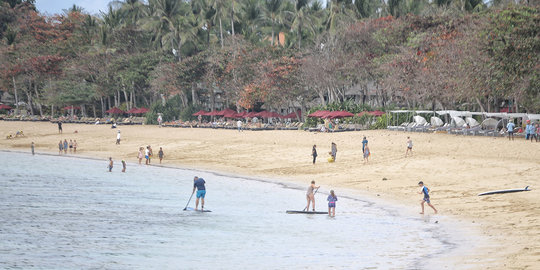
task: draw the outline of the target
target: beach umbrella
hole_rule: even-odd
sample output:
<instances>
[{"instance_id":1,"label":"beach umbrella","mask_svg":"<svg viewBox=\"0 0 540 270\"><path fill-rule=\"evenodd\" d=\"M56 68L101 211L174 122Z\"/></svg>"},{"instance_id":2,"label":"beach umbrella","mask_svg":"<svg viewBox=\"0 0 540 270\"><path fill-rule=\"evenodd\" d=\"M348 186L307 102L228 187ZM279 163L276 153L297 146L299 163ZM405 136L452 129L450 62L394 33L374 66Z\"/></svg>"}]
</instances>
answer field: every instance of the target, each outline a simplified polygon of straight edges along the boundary
<instances>
[{"instance_id":1,"label":"beach umbrella","mask_svg":"<svg viewBox=\"0 0 540 270\"><path fill-rule=\"evenodd\" d=\"M137 113L142 114L146 113L150 110L148 108L142 107L138 109L137 112Z\"/></svg>"},{"instance_id":2,"label":"beach umbrella","mask_svg":"<svg viewBox=\"0 0 540 270\"><path fill-rule=\"evenodd\" d=\"M453 122L455 126L460 127L466 126L465 125L466 123L461 117L455 116L453 117L452 118L452 122Z\"/></svg>"},{"instance_id":3,"label":"beach umbrella","mask_svg":"<svg viewBox=\"0 0 540 270\"><path fill-rule=\"evenodd\" d=\"M249 112L245 114L244 117L248 118L252 118L257 116L257 113L255 112Z\"/></svg>"},{"instance_id":4,"label":"beach umbrella","mask_svg":"<svg viewBox=\"0 0 540 270\"><path fill-rule=\"evenodd\" d=\"M376 111L372 111L368 113L372 115L375 116L381 116L385 114L385 112L377 110Z\"/></svg>"},{"instance_id":5,"label":"beach umbrella","mask_svg":"<svg viewBox=\"0 0 540 270\"><path fill-rule=\"evenodd\" d=\"M314 117L323 118L326 114L330 113L330 111L324 110L320 110L316 111L308 115L308 117Z\"/></svg>"},{"instance_id":6,"label":"beach umbrella","mask_svg":"<svg viewBox=\"0 0 540 270\"><path fill-rule=\"evenodd\" d=\"M205 110L201 110L191 115L194 116L205 115L209 112L203 111Z\"/></svg>"},{"instance_id":7,"label":"beach umbrella","mask_svg":"<svg viewBox=\"0 0 540 270\"><path fill-rule=\"evenodd\" d=\"M10 110L13 108L9 106L10 105L0 104L0 110Z\"/></svg>"},{"instance_id":8,"label":"beach umbrella","mask_svg":"<svg viewBox=\"0 0 540 270\"><path fill-rule=\"evenodd\" d=\"M366 114L370 115L371 114L367 111L363 111L361 112L356 115L361 116L362 116Z\"/></svg>"},{"instance_id":9,"label":"beach umbrella","mask_svg":"<svg viewBox=\"0 0 540 270\"><path fill-rule=\"evenodd\" d=\"M242 113L237 113L237 118L244 118L247 113L248 112L240 112Z\"/></svg>"},{"instance_id":10,"label":"beach umbrella","mask_svg":"<svg viewBox=\"0 0 540 270\"><path fill-rule=\"evenodd\" d=\"M497 126L499 121L493 118L486 118L481 124L482 128L486 130L492 130L496 129Z\"/></svg>"},{"instance_id":11,"label":"beach umbrella","mask_svg":"<svg viewBox=\"0 0 540 270\"><path fill-rule=\"evenodd\" d=\"M438 127L443 126L444 122L438 117L434 116L432 116L430 120L431 126L436 127Z\"/></svg>"},{"instance_id":12,"label":"beach umbrella","mask_svg":"<svg viewBox=\"0 0 540 270\"><path fill-rule=\"evenodd\" d=\"M478 121L471 117L466 117L465 121L469 124L470 127L475 127L481 125L478 122Z\"/></svg>"},{"instance_id":13,"label":"beach umbrella","mask_svg":"<svg viewBox=\"0 0 540 270\"><path fill-rule=\"evenodd\" d=\"M334 111L327 114L326 117L333 118L337 118L352 117L355 115L347 111Z\"/></svg>"},{"instance_id":14,"label":"beach umbrella","mask_svg":"<svg viewBox=\"0 0 540 270\"><path fill-rule=\"evenodd\" d=\"M295 112L292 112L286 115L282 116L282 118L288 119L297 118L297 114L296 116ZM301 115L301 110L299 110L297 111L298 115Z\"/></svg>"},{"instance_id":15,"label":"beach umbrella","mask_svg":"<svg viewBox=\"0 0 540 270\"><path fill-rule=\"evenodd\" d=\"M265 110L260 112L259 112L255 115L258 117L265 118L269 118L270 116L269 117L269 112Z\"/></svg>"},{"instance_id":16,"label":"beach umbrella","mask_svg":"<svg viewBox=\"0 0 540 270\"><path fill-rule=\"evenodd\" d=\"M423 125L427 123L426 119L423 117L419 115L417 115L413 117L415 123L420 124L418 125Z\"/></svg>"},{"instance_id":17,"label":"beach umbrella","mask_svg":"<svg viewBox=\"0 0 540 270\"><path fill-rule=\"evenodd\" d=\"M122 110L116 107L114 107L106 111L106 113L113 114L122 114L126 113Z\"/></svg>"},{"instance_id":18,"label":"beach umbrella","mask_svg":"<svg viewBox=\"0 0 540 270\"><path fill-rule=\"evenodd\" d=\"M133 108L129 110L126 112L129 114L137 114L139 109L137 108Z\"/></svg>"},{"instance_id":19,"label":"beach umbrella","mask_svg":"<svg viewBox=\"0 0 540 270\"><path fill-rule=\"evenodd\" d=\"M226 114L222 115L227 118L238 118L238 114L234 111L232 110L230 110L224 113Z\"/></svg>"}]
</instances>

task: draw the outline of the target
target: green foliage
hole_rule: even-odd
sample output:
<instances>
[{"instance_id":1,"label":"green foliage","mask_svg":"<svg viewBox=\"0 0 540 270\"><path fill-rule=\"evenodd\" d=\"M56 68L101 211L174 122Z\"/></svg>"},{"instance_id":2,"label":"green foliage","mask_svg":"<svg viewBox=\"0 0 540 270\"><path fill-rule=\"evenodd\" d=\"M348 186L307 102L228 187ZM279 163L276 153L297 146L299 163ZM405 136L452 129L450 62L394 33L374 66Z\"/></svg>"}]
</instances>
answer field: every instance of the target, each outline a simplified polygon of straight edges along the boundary
<instances>
[{"instance_id":1,"label":"green foliage","mask_svg":"<svg viewBox=\"0 0 540 270\"><path fill-rule=\"evenodd\" d=\"M179 96L174 96L166 101L164 107L161 102L156 102L150 107L149 111L145 114L146 120L146 124L157 124L158 113L162 113L162 118L164 122L171 121L179 119L180 115L182 111L182 104L181 100Z\"/></svg>"}]
</instances>

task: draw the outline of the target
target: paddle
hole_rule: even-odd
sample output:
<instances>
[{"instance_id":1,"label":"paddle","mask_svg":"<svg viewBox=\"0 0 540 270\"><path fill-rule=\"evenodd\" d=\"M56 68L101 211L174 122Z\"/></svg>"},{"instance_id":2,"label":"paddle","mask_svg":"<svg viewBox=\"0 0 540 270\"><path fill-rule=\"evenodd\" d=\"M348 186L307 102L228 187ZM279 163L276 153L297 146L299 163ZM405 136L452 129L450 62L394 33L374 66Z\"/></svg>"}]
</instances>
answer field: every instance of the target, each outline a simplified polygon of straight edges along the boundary
<instances>
[{"instance_id":1,"label":"paddle","mask_svg":"<svg viewBox=\"0 0 540 270\"><path fill-rule=\"evenodd\" d=\"M320 187L320 186L315 190L314 195L315 195ZM306 209L309 207L306 206L303 211L307 211L310 209Z\"/></svg>"},{"instance_id":2,"label":"paddle","mask_svg":"<svg viewBox=\"0 0 540 270\"><path fill-rule=\"evenodd\" d=\"M186 211L189 204L191 200L194 193L193 191L187 203L185 208L182 210Z\"/></svg>"}]
</instances>

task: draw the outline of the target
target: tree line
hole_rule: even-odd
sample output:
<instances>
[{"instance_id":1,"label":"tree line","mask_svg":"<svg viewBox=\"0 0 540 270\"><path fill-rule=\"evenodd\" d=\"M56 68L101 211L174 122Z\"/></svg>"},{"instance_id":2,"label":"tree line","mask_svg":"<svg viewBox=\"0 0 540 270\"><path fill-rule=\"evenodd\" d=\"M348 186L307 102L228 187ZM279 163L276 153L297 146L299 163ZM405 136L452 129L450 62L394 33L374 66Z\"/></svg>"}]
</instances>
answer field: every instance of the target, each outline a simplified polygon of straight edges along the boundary
<instances>
[{"instance_id":1,"label":"tree line","mask_svg":"<svg viewBox=\"0 0 540 270\"><path fill-rule=\"evenodd\" d=\"M486 3L480 0L329 0L324 2L313 0L147 0L112 1L106 11L92 15L75 5L56 15L45 15L36 10L33 0L0 0L0 90L10 92L14 97L16 106L24 106L34 115L56 115L64 105L80 106L82 115L103 116L107 108L118 107L128 110L135 107L150 106L163 109L169 104L185 118L198 109L216 109L231 108L240 110L283 109L307 111L309 107L351 103L351 89L355 89L355 103L385 108L459 109L495 111L505 108L511 111L532 113L540 111L540 19L537 2L496 0Z\"/></svg>"}]
</instances>

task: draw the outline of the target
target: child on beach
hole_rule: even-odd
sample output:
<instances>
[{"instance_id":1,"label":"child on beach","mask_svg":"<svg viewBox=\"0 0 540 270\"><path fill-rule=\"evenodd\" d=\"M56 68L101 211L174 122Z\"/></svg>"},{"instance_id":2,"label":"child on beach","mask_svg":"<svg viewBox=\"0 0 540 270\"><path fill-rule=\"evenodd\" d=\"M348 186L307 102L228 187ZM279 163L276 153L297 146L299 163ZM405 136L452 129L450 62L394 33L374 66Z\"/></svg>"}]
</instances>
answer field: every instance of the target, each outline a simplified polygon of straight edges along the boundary
<instances>
[{"instance_id":1,"label":"child on beach","mask_svg":"<svg viewBox=\"0 0 540 270\"><path fill-rule=\"evenodd\" d=\"M66 138L63 143L63 146L64 154L67 154L68 148L68 143Z\"/></svg>"},{"instance_id":2,"label":"child on beach","mask_svg":"<svg viewBox=\"0 0 540 270\"><path fill-rule=\"evenodd\" d=\"M313 145L312 152L313 160L313 164L315 164L317 156L317 154L316 145Z\"/></svg>"},{"instance_id":3,"label":"child on beach","mask_svg":"<svg viewBox=\"0 0 540 270\"><path fill-rule=\"evenodd\" d=\"M333 141L331 144L331 154L333 158L334 163L336 161L337 151L337 146Z\"/></svg>"},{"instance_id":4,"label":"child on beach","mask_svg":"<svg viewBox=\"0 0 540 270\"><path fill-rule=\"evenodd\" d=\"M421 191L420 190L419 194L424 194L423 201L422 199L421 204L422 212L419 214L424 214L424 203L428 202L427 203L429 207L430 206L435 212L436 215L437 213L437 211L434 206L430 203L429 188L425 187L423 181L421 181L417 184L422 188Z\"/></svg>"},{"instance_id":5,"label":"child on beach","mask_svg":"<svg viewBox=\"0 0 540 270\"><path fill-rule=\"evenodd\" d=\"M62 140L60 140L58 145L59 149L59 153L61 156L63 149L63 145Z\"/></svg>"},{"instance_id":6,"label":"child on beach","mask_svg":"<svg viewBox=\"0 0 540 270\"><path fill-rule=\"evenodd\" d=\"M153 151L151 146L150 145L148 146L149 152L148 164L152 163L151 162L151 159L153 155Z\"/></svg>"},{"instance_id":7,"label":"child on beach","mask_svg":"<svg viewBox=\"0 0 540 270\"><path fill-rule=\"evenodd\" d=\"M77 147L78 145L76 140L74 140L73 145L73 150L75 154L77 150Z\"/></svg>"},{"instance_id":8,"label":"child on beach","mask_svg":"<svg viewBox=\"0 0 540 270\"><path fill-rule=\"evenodd\" d=\"M413 148L413 143L411 139L409 138L411 137L407 137L408 141L407 139L407 148L405 157L407 157L410 150L411 153L411 157L413 155L412 146Z\"/></svg>"},{"instance_id":9,"label":"child on beach","mask_svg":"<svg viewBox=\"0 0 540 270\"><path fill-rule=\"evenodd\" d=\"M334 192L334 190L332 190L331 189L330 194L327 198L329 210L328 211L329 216L334 217L335 217L335 210L336 202L338 199Z\"/></svg>"},{"instance_id":10,"label":"child on beach","mask_svg":"<svg viewBox=\"0 0 540 270\"><path fill-rule=\"evenodd\" d=\"M145 150L145 155L146 163L144 164L149 165L150 153L149 146L147 146Z\"/></svg>"},{"instance_id":11,"label":"child on beach","mask_svg":"<svg viewBox=\"0 0 540 270\"><path fill-rule=\"evenodd\" d=\"M70 138L69 147L70 154L73 153L73 142Z\"/></svg>"},{"instance_id":12,"label":"child on beach","mask_svg":"<svg viewBox=\"0 0 540 270\"><path fill-rule=\"evenodd\" d=\"M163 157L164 157L164 153L162 149L162 147L160 147L158 154L159 160L161 165L162 161Z\"/></svg>"},{"instance_id":13,"label":"child on beach","mask_svg":"<svg viewBox=\"0 0 540 270\"><path fill-rule=\"evenodd\" d=\"M312 207L313 211L315 211L315 207L314 190L316 189L318 190L320 186L315 186L315 181L311 181L311 183L307 190L306 197L307 201L307 205L305 209L305 211L308 211L309 209L310 203L312 203Z\"/></svg>"},{"instance_id":14,"label":"child on beach","mask_svg":"<svg viewBox=\"0 0 540 270\"><path fill-rule=\"evenodd\" d=\"M35 155L34 149L35 147L35 145L33 141L31 144L31 151L32 155Z\"/></svg>"},{"instance_id":15,"label":"child on beach","mask_svg":"<svg viewBox=\"0 0 540 270\"><path fill-rule=\"evenodd\" d=\"M141 164L142 160L143 156L144 158L144 154L143 152L144 148L142 147L140 147L138 152L138 156L137 156L139 160L139 165Z\"/></svg>"},{"instance_id":16,"label":"child on beach","mask_svg":"<svg viewBox=\"0 0 540 270\"><path fill-rule=\"evenodd\" d=\"M112 172L113 164L113 162L112 157L109 157L109 165L108 166L109 172Z\"/></svg>"},{"instance_id":17,"label":"child on beach","mask_svg":"<svg viewBox=\"0 0 540 270\"><path fill-rule=\"evenodd\" d=\"M362 151L364 154L365 150L366 145L367 147L368 142L367 138L364 136L362 142Z\"/></svg>"},{"instance_id":18,"label":"child on beach","mask_svg":"<svg viewBox=\"0 0 540 270\"><path fill-rule=\"evenodd\" d=\"M370 154L370 150L368 145L366 144L363 155L364 162L367 163L368 163Z\"/></svg>"},{"instance_id":19,"label":"child on beach","mask_svg":"<svg viewBox=\"0 0 540 270\"><path fill-rule=\"evenodd\" d=\"M126 164L125 160L121 160L123 168L122 171L124 174L126 170Z\"/></svg>"}]
</instances>

